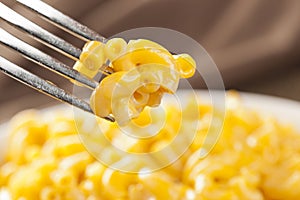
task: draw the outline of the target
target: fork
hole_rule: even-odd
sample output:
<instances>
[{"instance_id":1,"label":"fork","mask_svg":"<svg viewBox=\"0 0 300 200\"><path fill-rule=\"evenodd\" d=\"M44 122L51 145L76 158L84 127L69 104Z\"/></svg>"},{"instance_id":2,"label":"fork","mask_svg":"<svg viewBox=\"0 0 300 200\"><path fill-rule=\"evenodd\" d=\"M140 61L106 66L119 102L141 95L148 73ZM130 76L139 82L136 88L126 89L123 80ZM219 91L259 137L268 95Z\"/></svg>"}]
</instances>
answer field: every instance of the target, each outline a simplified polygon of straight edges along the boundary
<instances>
[{"instance_id":1,"label":"fork","mask_svg":"<svg viewBox=\"0 0 300 200\"><path fill-rule=\"evenodd\" d=\"M65 78L75 81L90 89L96 89L98 82L85 76L63 63L39 50L14 36L2 28L0 28L0 43L16 51L21 54L26 58L60 75ZM71 94L47 80L41 78L4 58L0 54L0 71L22 83L36 90L63 102L70 104L87 112L94 113L87 102ZM66 56L74 60L78 60L81 53L81 50L30 21L7 6L0 2L0 17L9 24L27 33L38 41ZM18 3L36 13L41 17L65 31L86 42L92 40L96 40L105 43L106 39L94 31L74 20L42 1L38 0L17 0ZM106 71L105 66L101 66L100 72L106 75L110 74L110 71ZM114 122L114 117L108 115L105 119Z\"/></svg>"}]
</instances>

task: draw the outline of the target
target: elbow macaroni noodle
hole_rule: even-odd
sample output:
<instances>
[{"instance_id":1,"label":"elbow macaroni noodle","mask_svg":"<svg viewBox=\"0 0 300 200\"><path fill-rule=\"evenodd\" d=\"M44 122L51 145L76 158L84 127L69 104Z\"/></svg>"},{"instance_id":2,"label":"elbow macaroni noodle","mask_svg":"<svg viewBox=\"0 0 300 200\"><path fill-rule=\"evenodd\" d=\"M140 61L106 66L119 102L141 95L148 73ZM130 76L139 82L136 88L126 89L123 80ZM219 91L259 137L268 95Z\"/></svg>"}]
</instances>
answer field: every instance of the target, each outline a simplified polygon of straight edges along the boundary
<instances>
[{"instance_id":1,"label":"elbow macaroni noodle","mask_svg":"<svg viewBox=\"0 0 300 200\"><path fill-rule=\"evenodd\" d=\"M102 199L109 200L148 200L152 199L163 200L189 200L194 199L217 200L239 199L260 200L266 199L291 200L299 199L300 195L300 172L299 151L300 135L290 127L280 124L274 119L260 114L243 106L236 94L230 94L226 102L232 102L227 105L224 126L221 137L212 152L204 159L199 159L199 152L201 148L209 126L212 113L212 106L200 103L198 108L202 111L198 117L201 123L197 130L196 138L183 156L171 165L161 170L147 174L143 173L144 164L137 160L130 160L120 157L111 149L106 149L105 155L115 162L124 165L129 165L133 168L141 168L140 173L135 174L125 173L109 168L94 159L85 149L81 143L72 116L59 111L50 113L40 113L36 111L24 111L13 118L10 123L11 127L9 138L9 146L5 162L0 165L0 200L30 200L34 199L49 200L57 199L66 200L70 199L75 200L85 199L90 200ZM99 122L105 130L104 134L112 142L131 152L146 152L155 151L169 143L177 127L177 123L167 123L157 139L125 141L116 125L99 118ZM168 120L174 121L180 109L168 104L166 108ZM147 113L143 111L140 117L136 119L137 123L145 124L150 123L147 119ZM81 124L79 130L92 133L95 129ZM92 139L97 143L103 142L94 134ZM183 126L188 126L190 118L184 118ZM175 146L171 149L174 151L181 146ZM185 109L189 109L188 105Z\"/></svg>"},{"instance_id":2,"label":"elbow macaroni noodle","mask_svg":"<svg viewBox=\"0 0 300 200\"><path fill-rule=\"evenodd\" d=\"M149 40L142 39L134 40L130 40L128 44L122 38L113 38L105 44L95 41L88 42L84 47L79 60L75 64L73 68L92 79L98 72L101 67L109 60L110 66L114 73L105 77L94 91L91 97L90 104L95 114L101 117L105 117L112 113L119 125L126 125L132 118L136 118L146 106L154 107L158 106L164 93L175 93L177 89L180 78L190 78L195 72L196 64L192 57L187 54L172 55L169 51L160 45Z\"/></svg>"}]
</instances>

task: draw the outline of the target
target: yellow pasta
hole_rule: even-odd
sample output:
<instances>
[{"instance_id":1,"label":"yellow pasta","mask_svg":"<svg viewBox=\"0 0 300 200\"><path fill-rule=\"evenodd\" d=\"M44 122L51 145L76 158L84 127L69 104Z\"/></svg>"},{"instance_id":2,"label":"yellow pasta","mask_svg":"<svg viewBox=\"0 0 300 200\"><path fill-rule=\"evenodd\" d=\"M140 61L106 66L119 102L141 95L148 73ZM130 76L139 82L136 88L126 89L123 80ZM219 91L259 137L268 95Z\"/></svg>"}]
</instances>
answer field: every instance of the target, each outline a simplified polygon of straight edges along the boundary
<instances>
[{"instance_id":1,"label":"yellow pasta","mask_svg":"<svg viewBox=\"0 0 300 200\"><path fill-rule=\"evenodd\" d=\"M50 153L54 155L59 157L62 156L67 156L72 155L75 153L77 153L85 151L85 148L83 147L78 135L73 134L71 135L58 137L49 139L45 144L43 150L42 148L42 153Z\"/></svg>"},{"instance_id":2,"label":"yellow pasta","mask_svg":"<svg viewBox=\"0 0 300 200\"><path fill-rule=\"evenodd\" d=\"M46 187L42 189L39 197L42 200L51 200L60 198L57 196L59 196L56 191L53 187Z\"/></svg>"},{"instance_id":3,"label":"yellow pasta","mask_svg":"<svg viewBox=\"0 0 300 200\"><path fill-rule=\"evenodd\" d=\"M95 41L91 41L87 43L86 43L80 56L79 61L76 62L73 67L75 69L81 73L91 78L92 78L97 74L99 70L105 63L107 59L105 56L104 51L104 46L101 42Z\"/></svg>"},{"instance_id":4,"label":"yellow pasta","mask_svg":"<svg viewBox=\"0 0 300 200\"><path fill-rule=\"evenodd\" d=\"M108 60L110 61L110 68L114 73L104 78L92 94L90 104L95 114L101 117L105 117L111 114L115 117L119 125L126 125L132 119L137 117L146 106L154 107L159 106L163 93L174 93L177 89L180 78L190 78L195 72L196 64L192 57L187 54L172 55L169 51L157 43L146 39L130 40L128 45L125 40L121 38L114 38L109 40L105 44L95 41L88 42L83 48L79 61L76 62L73 68L77 70L81 73L92 78L97 74L101 66ZM125 83L127 87L117 90L117 86ZM123 102L119 105L116 105L112 102ZM122 93L122 97L114 94Z\"/></svg>"},{"instance_id":5,"label":"yellow pasta","mask_svg":"<svg viewBox=\"0 0 300 200\"><path fill-rule=\"evenodd\" d=\"M190 55L186 54L178 54L180 55L175 55L173 56L174 58L181 75L181 77L186 78L192 77L195 72L195 69L196 63L192 57Z\"/></svg>"},{"instance_id":6,"label":"yellow pasta","mask_svg":"<svg viewBox=\"0 0 300 200\"><path fill-rule=\"evenodd\" d=\"M56 169L58 170L53 171L50 175L51 182L53 183L53 187L58 190L64 190L64 189L68 190L74 186L76 186L77 178L73 172L65 169Z\"/></svg>"},{"instance_id":7,"label":"yellow pasta","mask_svg":"<svg viewBox=\"0 0 300 200\"><path fill-rule=\"evenodd\" d=\"M163 92L167 92L174 93L178 87L179 75L173 72L169 69L161 65L153 64L142 66L128 72L122 71L117 72L103 79L103 80L92 94L90 102L91 107L96 115L103 117L107 116L109 114L113 114L117 122L121 125L126 125L132 118L136 118L144 108L146 106L157 106L157 103L160 102ZM158 83L160 86L160 93L151 93L138 90L145 82L154 83ZM150 103L144 103L144 105L138 104L135 103L139 93L144 95L148 94L151 95L151 99ZM144 101L149 100L147 97Z\"/></svg>"},{"instance_id":8,"label":"yellow pasta","mask_svg":"<svg viewBox=\"0 0 300 200\"><path fill-rule=\"evenodd\" d=\"M112 62L113 61L123 54L126 50L127 44L125 40L121 38L112 38L114 39L110 39L105 45L104 50L106 58L108 59Z\"/></svg>"},{"instance_id":9,"label":"yellow pasta","mask_svg":"<svg viewBox=\"0 0 300 200\"><path fill-rule=\"evenodd\" d=\"M128 43L127 47L127 51L131 52L134 51L142 49L157 49L165 52L171 55L168 50L161 45L153 41L145 39L138 39L136 40L130 40Z\"/></svg>"},{"instance_id":10,"label":"yellow pasta","mask_svg":"<svg viewBox=\"0 0 300 200\"><path fill-rule=\"evenodd\" d=\"M60 161L59 166L62 169L73 172L77 174L80 174L84 172L86 166L93 160L91 156L88 152L84 151L84 152L77 153L64 158Z\"/></svg>"},{"instance_id":11,"label":"yellow pasta","mask_svg":"<svg viewBox=\"0 0 300 200\"><path fill-rule=\"evenodd\" d=\"M147 200L156 199L179 200L201 199L210 200L246 199L265 200L294 200L300 198L300 181L299 177L300 171L300 135L289 126L282 125L273 118L267 117L244 107L237 95L229 93L227 101L226 114L221 137L213 150L207 157L200 159L199 152L203 146L204 139L207 135L211 117L213 114L211 105L201 104L197 107L202 111L196 118L202 123L197 129L195 139L183 155L169 166L151 173L145 171L151 160L144 161L127 156L123 156L110 146L103 149L102 160L108 161L114 165L120 167L129 165L129 169L138 173L134 174L121 172L107 166L98 161L88 153L78 137L72 114L64 114L60 112L48 113L40 113L36 111L29 111L18 114L12 121L9 139L9 149L4 163L0 165L0 200L41 199L79 200L84 199L93 200L97 199L114 200ZM86 118L78 119L78 130L90 135L86 137L95 142L99 147L105 140L97 138L102 134L114 145L123 150L133 153L143 153L158 152L152 159L166 162L181 151L184 142L190 131L190 123L196 119L192 116L187 116L180 125L174 122L182 117L184 111L190 111L193 107L188 105L182 110L174 105L166 105L166 123L156 136L148 139L138 140L123 134L119 127L114 124L101 119L96 123L87 128L85 122ZM149 119L149 109L145 109L138 118L133 120L143 127L154 122ZM12 148L17 146L16 142L22 145L23 151L17 150L15 154ZM104 131L100 133L96 124L102 126ZM177 131L183 126L183 132ZM159 151L169 147L167 151ZM179 140L174 140L175 135ZM158 118L162 116L153 116Z\"/></svg>"}]
</instances>

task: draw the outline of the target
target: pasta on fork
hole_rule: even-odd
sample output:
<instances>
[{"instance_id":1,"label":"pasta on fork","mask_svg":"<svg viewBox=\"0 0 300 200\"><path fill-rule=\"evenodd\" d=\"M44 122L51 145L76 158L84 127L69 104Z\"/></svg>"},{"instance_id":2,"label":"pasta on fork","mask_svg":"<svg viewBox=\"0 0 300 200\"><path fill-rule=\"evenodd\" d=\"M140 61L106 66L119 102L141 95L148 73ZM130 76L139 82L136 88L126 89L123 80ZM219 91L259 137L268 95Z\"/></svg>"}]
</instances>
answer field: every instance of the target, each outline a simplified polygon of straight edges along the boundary
<instances>
[{"instance_id":1,"label":"pasta on fork","mask_svg":"<svg viewBox=\"0 0 300 200\"><path fill-rule=\"evenodd\" d=\"M90 41L84 46L79 61L75 62L74 69L91 78L95 76L103 65L110 61L109 69L113 71L113 74L109 75L103 79L94 91L91 97L90 104L95 114L101 117L105 117L111 114L115 117L119 125L126 125L132 118L136 118L146 106L155 107L159 105L164 93L175 93L177 89L180 78L189 78L195 73L196 63L190 55L186 54L173 55L166 49L157 43L146 39L131 40L127 43L121 38L114 38L109 40L104 44L98 41Z\"/></svg>"}]
</instances>

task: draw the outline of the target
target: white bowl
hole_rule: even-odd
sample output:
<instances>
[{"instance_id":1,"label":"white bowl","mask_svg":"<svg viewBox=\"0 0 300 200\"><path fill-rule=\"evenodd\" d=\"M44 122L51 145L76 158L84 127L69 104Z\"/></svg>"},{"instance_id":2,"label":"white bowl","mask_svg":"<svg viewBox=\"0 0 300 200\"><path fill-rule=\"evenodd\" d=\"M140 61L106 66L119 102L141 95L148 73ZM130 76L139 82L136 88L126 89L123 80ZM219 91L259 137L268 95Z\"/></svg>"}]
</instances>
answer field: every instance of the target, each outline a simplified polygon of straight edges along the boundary
<instances>
[{"instance_id":1,"label":"white bowl","mask_svg":"<svg viewBox=\"0 0 300 200\"><path fill-rule=\"evenodd\" d=\"M300 102L298 102L286 99L264 95L247 93L241 92L241 95L243 103L246 107L254 109L261 113L267 114L271 115L275 117L282 123L291 124L300 132L300 122L299 124L300 116ZM7 149L8 138L7 123L5 123L0 125L0 164L3 159L5 154L5 150ZM200 96L202 101L206 102L210 102L210 94L206 91L196 91ZM42 110L46 112L56 109L65 109L69 110L73 107L66 105L61 105L52 107ZM186 97L190 91L186 90L180 90L177 94L182 97Z\"/></svg>"}]
</instances>

